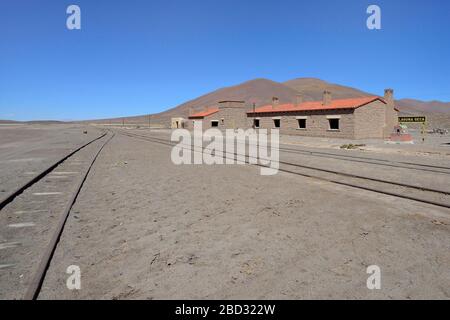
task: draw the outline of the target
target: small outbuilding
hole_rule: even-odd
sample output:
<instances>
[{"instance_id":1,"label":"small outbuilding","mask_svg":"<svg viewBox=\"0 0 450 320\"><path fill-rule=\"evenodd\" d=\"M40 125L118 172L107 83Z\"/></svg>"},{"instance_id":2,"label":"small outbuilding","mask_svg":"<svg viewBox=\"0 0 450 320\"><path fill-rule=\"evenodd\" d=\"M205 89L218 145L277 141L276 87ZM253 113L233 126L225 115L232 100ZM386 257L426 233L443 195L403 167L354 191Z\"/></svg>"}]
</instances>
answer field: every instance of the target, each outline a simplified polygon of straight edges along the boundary
<instances>
[{"instance_id":1,"label":"small outbuilding","mask_svg":"<svg viewBox=\"0 0 450 320\"><path fill-rule=\"evenodd\" d=\"M174 129L185 128L186 124L186 120L183 118L179 117L177 118L172 118L171 121L171 128Z\"/></svg>"}]
</instances>

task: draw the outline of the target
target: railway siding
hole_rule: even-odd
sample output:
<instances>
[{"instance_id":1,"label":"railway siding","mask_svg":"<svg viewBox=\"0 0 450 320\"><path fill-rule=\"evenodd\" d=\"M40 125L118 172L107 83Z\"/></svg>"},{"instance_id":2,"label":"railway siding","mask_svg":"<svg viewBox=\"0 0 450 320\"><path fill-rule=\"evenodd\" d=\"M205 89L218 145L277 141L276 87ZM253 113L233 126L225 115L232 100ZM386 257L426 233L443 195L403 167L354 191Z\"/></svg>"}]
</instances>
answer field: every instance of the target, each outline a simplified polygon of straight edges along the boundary
<instances>
[{"instance_id":1,"label":"railway siding","mask_svg":"<svg viewBox=\"0 0 450 320\"><path fill-rule=\"evenodd\" d=\"M39 279L45 271L54 248L57 244L58 236L63 230L65 218L64 214L68 213L96 156L103 146L112 138L111 134L95 139L92 143L59 160L56 165L50 167L24 185L23 189L5 204L0 212L0 263L3 267L0 271L0 299L33 299L40 286Z\"/></svg>"}]
</instances>

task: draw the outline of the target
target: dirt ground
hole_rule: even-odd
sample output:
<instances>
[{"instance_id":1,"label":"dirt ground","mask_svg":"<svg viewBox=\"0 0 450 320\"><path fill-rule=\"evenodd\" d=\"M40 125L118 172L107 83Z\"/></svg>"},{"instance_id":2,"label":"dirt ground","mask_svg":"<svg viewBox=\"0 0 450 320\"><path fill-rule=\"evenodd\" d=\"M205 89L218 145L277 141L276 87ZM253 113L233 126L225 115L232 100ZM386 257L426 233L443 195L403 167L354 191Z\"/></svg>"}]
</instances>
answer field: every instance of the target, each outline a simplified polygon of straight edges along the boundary
<instances>
[{"instance_id":1,"label":"dirt ground","mask_svg":"<svg viewBox=\"0 0 450 320\"><path fill-rule=\"evenodd\" d=\"M59 165L55 170L20 194L10 203L1 209L0 214L0 300L7 299L23 299L25 293L29 287L50 241L57 230L58 224L78 184L82 179L85 168L90 162L94 154L103 143L107 136L87 146Z\"/></svg>"},{"instance_id":2,"label":"dirt ground","mask_svg":"<svg viewBox=\"0 0 450 320\"><path fill-rule=\"evenodd\" d=\"M170 160L170 147L117 135L105 148L93 168L72 211L42 288L39 299L178 299L353 299L450 299L450 210L283 173L272 176L260 176L258 168L245 165L220 166L190 165L174 166ZM68 290L66 286L66 268L77 264L81 270L81 290ZM378 265L381 270L381 290L369 290L366 286L368 265Z\"/></svg>"},{"instance_id":3,"label":"dirt ground","mask_svg":"<svg viewBox=\"0 0 450 320\"><path fill-rule=\"evenodd\" d=\"M15 125L0 125L0 199L17 188L39 172L43 170L60 158L76 148L100 135L100 130L92 127L88 127L84 125L70 124L62 124L44 125L36 124L30 125L19 124ZM86 130L87 134L82 133Z\"/></svg>"},{"instance_id":4,"label":"dirt ground","mask_svg":"<svg viewBox=\"0 0 450 320\"><path fill-rule=\"evenodd\" d=\"M428 134L422 135L420 131L412 129L408 132L413 136L413 144L385 143L387 142L379 139L363 139L357 140L333 138L301 137L297 136L283 135L280 139L282 143L304 146L314 148L328 148L338 150L342 145L349 144L355 144L364 145L358 149L381 154L386 154L390 156L404 155L413 156L446 156L450 156L450 135ZM425 140L421 141L424 136Z\"/></svg>"}]
</instances>

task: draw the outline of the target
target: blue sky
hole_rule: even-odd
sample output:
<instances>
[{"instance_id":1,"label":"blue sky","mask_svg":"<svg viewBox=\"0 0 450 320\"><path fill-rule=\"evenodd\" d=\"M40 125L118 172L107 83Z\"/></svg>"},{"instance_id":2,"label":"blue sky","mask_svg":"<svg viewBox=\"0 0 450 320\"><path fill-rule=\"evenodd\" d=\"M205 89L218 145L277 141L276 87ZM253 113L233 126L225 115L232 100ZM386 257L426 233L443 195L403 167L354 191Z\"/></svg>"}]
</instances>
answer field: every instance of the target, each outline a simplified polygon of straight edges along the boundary
<instances>
[{"instance_id":1,"label":"blue sky","mask_svg":"<svg viewBox=\"0 0 450 320\"><path fill-rule=\"evenodd\" d=\"M397 98L450 101L450 1L412 1L318 0L310 1L192 0L188 1L158 0L94 0L48 1L1 0L0 8L0 119L28 120L33 119L75 120L145 114L164 110L221 87L232 85L255 78L268 78L279 82L299 77L314 77L379 94L387 87L394 87ZM66 25L66 9L72 3L81 7L82 30L67 30ZM367 8L371 4L380 5L382 12L382 29L373 31L366 28Z\"/></svg>"}]
</instances>

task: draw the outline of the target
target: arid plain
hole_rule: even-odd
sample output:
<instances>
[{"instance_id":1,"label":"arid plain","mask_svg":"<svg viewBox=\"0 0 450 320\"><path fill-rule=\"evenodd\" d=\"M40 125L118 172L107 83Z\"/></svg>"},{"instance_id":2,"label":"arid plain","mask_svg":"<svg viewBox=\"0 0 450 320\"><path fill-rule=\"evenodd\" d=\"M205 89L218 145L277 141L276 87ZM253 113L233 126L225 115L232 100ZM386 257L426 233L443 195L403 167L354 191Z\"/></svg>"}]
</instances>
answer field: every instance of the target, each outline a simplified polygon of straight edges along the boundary
<instances>
[{"instance_id":1,"label":"arid plain","mask_svg":"<svg viewBox=\"0 0 450 320\"><path fill-rule=\"evenodd\" d=\"M251 165L174 165L171 160L170 130L125 127L93 126L81 124L27 125L0 126L0 176L2 198L59 158L94 139L99 138L61 163L3 207L0 212L0 299L21 299L34 281L42 259L68 203L74 200L39 288L38 299L203 299L355 299L450 299L450 144L450 136L428 136L425 144L401 146L365 141L363 146L353 150L340 149L347 141L282 136L280 148L280 172L272 176L261 176L259 168ZM80 266L81 274L81 290L68 290L66 269L72 265ZM369 265L378 265L381 271L381 290L369 290L366 285ZM91 164L78 195L72 200L74 190Z\"/></svg>"}]
</instances>

